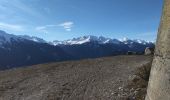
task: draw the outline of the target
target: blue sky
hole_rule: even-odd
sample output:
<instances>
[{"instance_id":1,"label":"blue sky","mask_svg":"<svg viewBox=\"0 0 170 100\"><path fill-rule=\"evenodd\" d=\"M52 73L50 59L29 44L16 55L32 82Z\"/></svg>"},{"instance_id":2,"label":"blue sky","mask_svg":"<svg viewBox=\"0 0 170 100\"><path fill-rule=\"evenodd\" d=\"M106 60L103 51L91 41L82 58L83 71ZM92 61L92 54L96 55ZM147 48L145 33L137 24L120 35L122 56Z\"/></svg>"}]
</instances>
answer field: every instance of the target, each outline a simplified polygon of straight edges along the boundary
<instances>
[{"instance_id":1,"label":"blue sky","mask_svg":"<svg viewBox=\"0 0 170 100\"><path fill-rule=\"evenodd\" d=\"M26 34L27 35L40 37L44 39L49 41L56 40L64 40L72 38L86 35L105 36L105 37L121 39L121 38L125 37L133 39L155 40L160 19L163 0L0 0L0 30L4 30L9 33L20 35Z\"/></svg>"}]
</instances>

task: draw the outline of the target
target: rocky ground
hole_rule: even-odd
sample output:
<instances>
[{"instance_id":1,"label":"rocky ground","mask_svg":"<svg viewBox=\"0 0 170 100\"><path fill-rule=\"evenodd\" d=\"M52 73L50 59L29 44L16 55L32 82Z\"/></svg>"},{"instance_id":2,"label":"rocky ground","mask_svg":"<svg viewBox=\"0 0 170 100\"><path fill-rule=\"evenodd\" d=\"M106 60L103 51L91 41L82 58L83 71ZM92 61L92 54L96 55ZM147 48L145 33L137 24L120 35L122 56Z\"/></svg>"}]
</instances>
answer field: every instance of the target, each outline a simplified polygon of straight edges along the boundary
<instances>
[{"instance_id":1,"label":"rocky ground","mask_svg":"<svg viewBox=\"0 0 170 100\"><path fill-rule=\"evenodd\" d=\"M144 96L137 99L137 96L145 95L147 83L145 78L145 74L143 78L140 74L141 68L143 66L147 67L147 64L153 60L151 56L139 56L132 55L134 56L119 56L102 58L94 59L90 59L78 61L72 61L56 63L44 64L37 65L29 67L23 68L14 69L0 72L0 100L142 100ZM145 68L141 70L145 71Z\"/></svg>"}]
</instances>

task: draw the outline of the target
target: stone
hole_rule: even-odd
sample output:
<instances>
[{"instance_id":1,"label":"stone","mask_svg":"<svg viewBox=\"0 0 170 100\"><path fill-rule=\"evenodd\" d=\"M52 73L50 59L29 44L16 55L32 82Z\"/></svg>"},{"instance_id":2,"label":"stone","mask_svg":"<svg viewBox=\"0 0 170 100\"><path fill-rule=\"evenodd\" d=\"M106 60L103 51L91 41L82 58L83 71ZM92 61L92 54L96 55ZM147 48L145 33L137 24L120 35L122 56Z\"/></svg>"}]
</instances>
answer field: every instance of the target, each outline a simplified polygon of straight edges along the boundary
<instances>
[{"instance_id":1,"label":"stone","mask_svg":"<svg viewBox=\"0 0 170 100\"><path fill-rule=\"evenodd\" d=\"M170 100L170 80L169 82L170 76L170 0L164 0L164 6L162 15L161 20L160 26L158 32L157 42L156 44L155 55L152 66L149 82L147 91L147 95L145 99L146 100Z\"/></svg>"},{"instance_id":2,"label":"stone","mask_svg":"<svg viewBox=\"0 0 170 100\"><path fill-rule=\"evenodd\" d=\"M150 55L154 54L154 48L146 47L145 51L145 55Z\"/></svg>"}]
</instances>

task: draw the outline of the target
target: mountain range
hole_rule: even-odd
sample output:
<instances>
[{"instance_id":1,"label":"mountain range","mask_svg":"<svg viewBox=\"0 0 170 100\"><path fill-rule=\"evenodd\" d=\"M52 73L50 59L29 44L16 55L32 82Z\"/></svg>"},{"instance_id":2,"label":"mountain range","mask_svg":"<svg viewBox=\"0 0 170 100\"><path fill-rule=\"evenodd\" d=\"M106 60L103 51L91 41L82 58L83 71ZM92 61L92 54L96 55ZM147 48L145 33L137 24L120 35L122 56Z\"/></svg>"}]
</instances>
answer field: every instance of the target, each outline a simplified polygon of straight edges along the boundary
<instances>
[{"instance_id":1,"label":"mountain range","mask_svg":"<svg viewBox=\"0 0 170 100\"><path fill-rule=\"evenodd\" d=\"M44 40L40 38L31 36L23 35L17 35L9 34L4 31L0 31L0 68L1 70L6 69L18 67L27 66L35 64L45 63L59 61L74 60L90 58L94 58L108 56L121 55L125 54L129 51L135 52L138 54L143 54L146 47L154 47L154 43L152 42L141 40L133 40L125 38L121 40L116 39L106 38L102 36L99 37L95 36L84 36L67 40L63 41L59 41L57 40L50 42Z\"/></svg>"}]
</instances>

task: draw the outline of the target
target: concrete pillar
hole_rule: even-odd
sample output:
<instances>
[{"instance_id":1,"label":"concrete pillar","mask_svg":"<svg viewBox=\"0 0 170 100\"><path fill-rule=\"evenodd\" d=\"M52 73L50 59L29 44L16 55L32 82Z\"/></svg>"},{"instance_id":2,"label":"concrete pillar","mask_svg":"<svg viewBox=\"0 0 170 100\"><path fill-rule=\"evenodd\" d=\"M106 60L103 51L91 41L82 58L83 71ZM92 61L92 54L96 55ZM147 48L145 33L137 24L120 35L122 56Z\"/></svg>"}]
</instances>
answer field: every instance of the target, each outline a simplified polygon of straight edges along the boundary
<instances>
[{"instance_id":1,"label":"concrete pillar","mask_svg":"<svg viewBox=\"0 0 170 100\"><path fill-rule=\"evenodd\" d=\"M152 66L151 71L151 73L148 86L147 95L145 99L146 100L170 100L170 0L164 0L164 6L162 14L161 21L158 33L157 41L156 46L155 55Z\"/></svg>"}]
</instances>

